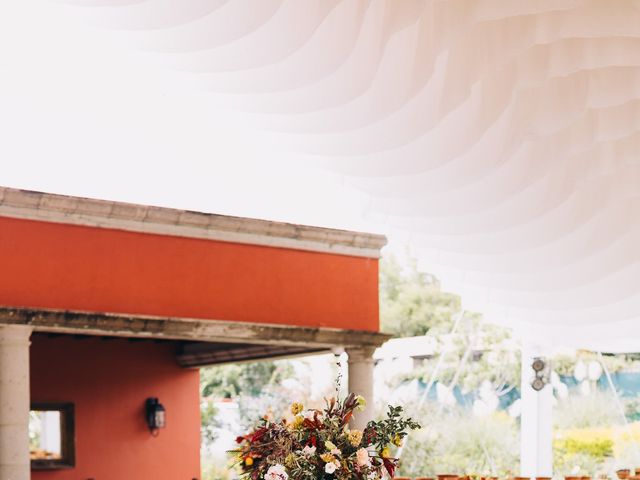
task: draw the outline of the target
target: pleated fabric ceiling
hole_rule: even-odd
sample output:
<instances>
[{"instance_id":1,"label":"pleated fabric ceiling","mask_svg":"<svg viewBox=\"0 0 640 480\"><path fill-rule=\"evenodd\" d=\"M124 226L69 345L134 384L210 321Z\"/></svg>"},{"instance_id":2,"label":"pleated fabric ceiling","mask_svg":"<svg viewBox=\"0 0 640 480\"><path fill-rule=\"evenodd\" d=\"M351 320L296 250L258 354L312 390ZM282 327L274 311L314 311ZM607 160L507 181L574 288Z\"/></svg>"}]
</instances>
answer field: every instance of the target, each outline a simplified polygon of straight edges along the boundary
<instances>
[{"instance_id":1,"label":"pleated fabric ceiling","mask_svg":"<svg viewBox=\"0 0 640 480\"><path fill-rule=\"evenodd\" d=\"M461 293L468 308L482 311L489 319L517 326L535 339L607 350L640 350L640 22L640 2L628 0L451 0L447 1L215 0L76 0L70 8L106 30L126 36L132 47L156 57L170 71L190 72L196 89L207 92L221 106L242 114L303 162L319 163L343 176L350 185L372 196L371 213L393 227L409 233L423 266L441 276L446 286Z\"/></svg>"}]
</instances>

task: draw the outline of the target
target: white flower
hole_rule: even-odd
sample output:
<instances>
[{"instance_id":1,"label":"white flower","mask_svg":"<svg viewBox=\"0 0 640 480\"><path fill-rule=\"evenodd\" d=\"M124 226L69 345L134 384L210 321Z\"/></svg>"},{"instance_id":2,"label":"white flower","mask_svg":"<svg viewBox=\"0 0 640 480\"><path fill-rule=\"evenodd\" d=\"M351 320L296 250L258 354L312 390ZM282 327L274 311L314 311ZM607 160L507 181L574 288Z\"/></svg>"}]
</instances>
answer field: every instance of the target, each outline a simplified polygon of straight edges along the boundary
<instances>
[{"instance_id":1,"label":"white flower","mask_svg":"<svg viewBox=\"0 0 640 480\"><path fill-rule=\"evenodd\" d=\"M307 457L313 456L316 452L316 447L311 445L306 445L302 450L303 455Z\"/></svg>"},{"instance_id":2,"label":"white flower","mask_svg":"<svg viewBox=\"0 0 640 480\"><path fill-rule=\"evenodd\" d=\"M370 459L368 451L364 448L361 448L357 450L356 455L357 464L360 466L366 466L370 464Z\"/></svg>"},{"instance_id":3,"label":"white flower","mask_svg":"<svg viewBox=\"0 0 640 480\"><path fill-rule=\"evenodd\" d=\"M325 472L328 474L333 474L335 471L337 467L335 463L334 462L330 462L325 465Z\"/></svg>"},{"instance_id":4,"label":"white flower","mask_svg":"<svg viewBox=\"0 0 640 480\"><path fill-rule=\"evenodd\" d=\"M342 452L337 448L335 448L331 450L330 453L336 456L341 456Z\"/></svg>"},{"instance_id":5,"label":"white flower","mask_svg":"<svg viewBox=\"0 0 640 480\"><path fill-rule=\"evenodd\" d=\"M306 410L303 414L304 418L309 420L312 421L314 420L314 417L316 413L316 410Z\"/></svg>"},{"instance_id":6,"label":"white flower","mask_svg":"<svg viewBox=\"0 0 640 480\"><path fill-rule=\"evenodd\" d=\"M280 464L277 464L270 467L269 468L265 476L265 480L288 480L288 474L287 474L284 466Z\"/></svg>"}]
</instances>

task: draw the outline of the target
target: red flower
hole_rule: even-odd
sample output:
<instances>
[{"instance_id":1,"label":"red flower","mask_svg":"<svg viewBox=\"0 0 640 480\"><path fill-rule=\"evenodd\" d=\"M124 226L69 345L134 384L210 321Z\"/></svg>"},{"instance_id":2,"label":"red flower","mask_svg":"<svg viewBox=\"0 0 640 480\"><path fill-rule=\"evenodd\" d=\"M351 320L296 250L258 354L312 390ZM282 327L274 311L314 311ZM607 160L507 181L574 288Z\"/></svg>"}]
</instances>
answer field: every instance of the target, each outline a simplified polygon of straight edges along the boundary
<instances>
[{"instance_id":1,"label":"red flower","mask_svg":"<svg viewBox=\"0 0 640 480\"><path fill-rule=\"evenodd\" d=\"M393 479L396 466L394 462L386 458L383 458L383 463L385 468L389 474L392 479Z\"/></svg>"},{"instance_id":2,"label":"red flower","mask_svg":"<svg viewBox=\"0 0 640 480\"><path fill-rule=\"evenodd\" d=\"M342 423L347 424L353 415L353 412L351 411L349 411L345 416Z\"/></svg>"},{"instance_id":3,"label":"red flower","mask_svg":"<svg viewBox=\"0 0 640 480\"><path fill-rule=\"evenodd\" d=\"M259 440L266 433L267 429L263 427L258 429L250 435L249 441L252 442Z\"/></svg>"}]
</instances>

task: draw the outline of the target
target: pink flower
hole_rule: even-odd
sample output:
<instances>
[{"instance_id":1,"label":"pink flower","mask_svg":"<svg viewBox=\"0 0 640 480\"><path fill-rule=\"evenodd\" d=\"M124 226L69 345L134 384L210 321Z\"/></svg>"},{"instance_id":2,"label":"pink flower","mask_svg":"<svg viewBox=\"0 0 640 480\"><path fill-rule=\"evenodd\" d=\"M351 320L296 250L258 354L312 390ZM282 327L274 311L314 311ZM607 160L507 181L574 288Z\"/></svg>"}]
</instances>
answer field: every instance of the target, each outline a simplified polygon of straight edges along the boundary
<instances>
[{"instance_id":1,"label":"pink flower","mask_svg":"<svg viewBox=\"0 0 640 480\"><path fill-rule=\"evenodd\" d=\"M370 464L370 459L368 451L364 448L361 448L357 450L356 454L357 464L360 466L366 466Z\"/></svg>"},{"instance_id":2,"label":"pink flower","mask_svg":"<svg viewBox=\"0 0 640 480\"><path fill-rule=\"evenodd\" d=\"M309 457L309 456L313 456L316 452L316 447L314 446L306 445L302 450L303 455Z\"/></svg>"},{"instance_id":3,"label":"pink flower","mask_svg":"<svg viewBox=\"0 0 640 480\"><path fill-rule=\"evenodd\" d=\"M283 465L277 464L270 467L269 468L265 476L265 480L288 480L288 475Z\"/></svg>"}]
</instances>

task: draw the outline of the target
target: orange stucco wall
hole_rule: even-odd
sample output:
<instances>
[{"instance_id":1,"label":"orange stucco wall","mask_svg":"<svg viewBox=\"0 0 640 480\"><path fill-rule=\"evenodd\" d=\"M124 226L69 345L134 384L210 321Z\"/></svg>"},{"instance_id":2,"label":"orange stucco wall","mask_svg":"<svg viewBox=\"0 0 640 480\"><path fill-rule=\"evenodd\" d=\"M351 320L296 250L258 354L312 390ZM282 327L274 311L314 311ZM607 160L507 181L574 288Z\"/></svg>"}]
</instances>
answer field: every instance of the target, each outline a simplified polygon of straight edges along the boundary
<instances>
[{"instance_id":1,"label":"orange stucco wall","mask_svg":"<svg viewBox=\"0 0 640 480\"><path fill-rule=\"evenodd\" d=\"M0 217L0 305L231 320L294 325L360 329L374 331L378 329L378 261L372 259L159 235Z\"/></svg>"},{"instance_id":2,"label":"orange stucco wall","mask_svg":"<svg viewBox=\"0 0 640 480\"><path fill-rule=\"evenodd\" d=\"M199 375L197 370L183 370L176 365L173 345L148 342L131 343L123 339L105 341L97 338L79 340L68 336L52 338L34 336L31 348L31 394L33 402L74 402L76 417L76 468L57 471L33 471L33 480L123 480L127 479L188 480L200 478L199 451ZM167 427L156 437L151 436L144 421L144 404L146 397L158 397L167 410Z\"/></svg>"}]
</instances>

